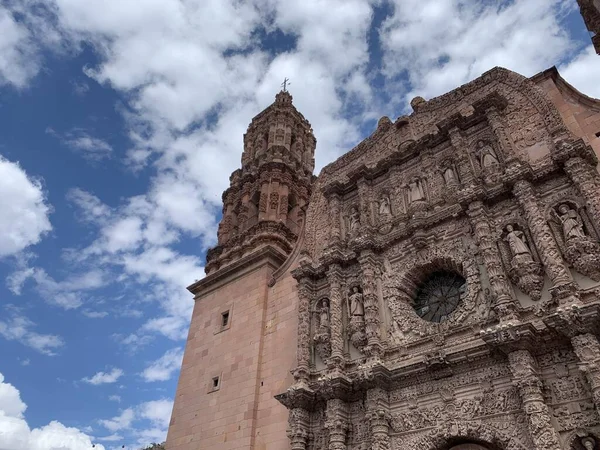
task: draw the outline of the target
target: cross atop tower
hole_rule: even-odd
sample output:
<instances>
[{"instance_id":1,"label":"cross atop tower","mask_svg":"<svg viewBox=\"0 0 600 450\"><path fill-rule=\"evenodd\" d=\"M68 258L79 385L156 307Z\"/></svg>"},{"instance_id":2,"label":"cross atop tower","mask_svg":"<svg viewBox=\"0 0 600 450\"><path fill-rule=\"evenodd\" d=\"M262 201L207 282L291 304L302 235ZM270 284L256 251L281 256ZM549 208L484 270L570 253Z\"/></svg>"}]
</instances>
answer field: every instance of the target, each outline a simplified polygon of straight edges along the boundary
<instances>
[{"instance_id":1,"label":"cross atop tower","mask_svg":"<svg viewBox=\"0 0 600 450\"><path fill-rule=\"evenodd\" d=\"M291 83L287 77L285 77L284 80L281 85L283 87L283 91L286 92L287 92L287 86L291 84Z\"/></svg>"}]
</instances>

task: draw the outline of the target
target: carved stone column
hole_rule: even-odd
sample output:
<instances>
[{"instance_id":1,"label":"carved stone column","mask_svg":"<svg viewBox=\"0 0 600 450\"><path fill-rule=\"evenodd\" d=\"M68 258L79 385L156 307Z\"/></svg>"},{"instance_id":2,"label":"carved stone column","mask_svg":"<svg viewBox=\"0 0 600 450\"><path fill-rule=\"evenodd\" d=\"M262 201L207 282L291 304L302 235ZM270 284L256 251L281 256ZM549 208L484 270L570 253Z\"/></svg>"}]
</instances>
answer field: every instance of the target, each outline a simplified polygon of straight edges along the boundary
<instances>
[{"instance_id":1,"label":"carved stone column","mask_svg":"<svg viewBox=\"0 0 600 450\"><path fill-rule=\"evenodd\" d=\"M488 122L502 149L505 155L505 160L507 164L516 159L513 143L509 135L506 131L506 127L503 119L496 107L493 106L485 110Z\"/></svg>"},{"instance_id":2,"label":"carved stone column","mask_svg":"<svg viewBox=\"0 0 600 450\"><path fill-rule=\"evenodd\" d=\"M388 392L381 388L376 388L368 389L366 399L366 416L369 423L369 427L371 438L371 450L390 450L390 438L389 434L390 428L390 424L389 399Z\"/></svg>"},{"instance_id":3,"label":"carved stone column","mask_svg":"<svg viewBox=\"0 0 600 450\"><path fill-rule=\"evenodd\" d=\"M600 344L596 336L590 333L574 336L571 340L574 350L580 362L579 368L585 373L592 392L593 400L596 408L600 413Z\"/></svg>"},{"instance_id":4,"label":"carved stone column","mask_svg":"<svg viewBox=\"0 0 600 450\"><path fill-rule=\"evenodd\" d=\"M330 235L331 241L336 241L340 240L341 235L340 226L340 196L336 193L330 194L329 201L330 223Z\"/></svg>"},{"instance_id":5,"label":"carved stone column","mask_svg":"<svg viewBox=\"0 0 600 450\"><path fill-rule=\"evenodd\" d=\"M552 293L554 297L557 297L560 303L567 301L571 302L575 301L572 296L574 289L573 281L569 271L563 260L556 242L550 228L539 207L536 195L530 182L525 180L518 180L513 187L513 192L517 199L521 207L529 226L533 240L540 254L545 271L553 285Z\"/></svg>"},{"instance_id":6,"label":"carved stone column","mask_svg":"<svg viewBox=\"0 0 600 450\"><path fill-rule=\"evenodd\" d=\"M361 228L369 227L373 225L372 216L370 209L369 187L365 180L361 178L357 183L359 201L360 219Z\"/></svg>"},{"instance_id":7,"label":"carved stone column","mask_svg":"<svg viewBox=\"0 0 600 450\"><path fill-rule=\"evenodd\" d=\"M341 267L337 264L332 264L327 271L327 276L330 292L330 310L331 344L331 356L327 364L331 368L341 368L344 360L343 353L344 349L343 338L342 302L343 302L341 289L342 275Z\"/></svg>"},{"instance_id":8,"label":"carved stone column","mask_svg":"<svg viewBox=\"0 0 600 450\"><path fill-rule=\"evenodd\" d=\"M593 166L580 157L572 157L563 164L566 172L572 180L582 196L586 201L588 207L588 211L595 222L596 226L600 226L600 177Z\"/></svg>"},{"instance_id":9,"label":"carved stone column","mask_svg":"<svg viewBox=\"0 0 600 450\"><path fill-rule=\"evenodd\" d=\"M494 300L492 306L498 317L501 322L517 319L517 311L514 293L507 279L502 263L500 253L497 246L492 237L492 230L484 207L482 201L475 201L469 205L467 213L474 230L475 237L485 264L490 283L490 289Z\"/></svg>"},{"instance_id":10,"label":"carved stone column","mask_svg":"<svg viewBox=\"0 0 600 450\"><path fill-rule=\"evenodd\" d=\"M288 432L288 436L291 442L291 450L306 450L308 445L308 441L310 421L310 415L308 411L302 408L294 408L290 410L288 422L290 427Z\"/></svg>"},{"instance_id":11,"label":"carved stone column","mask_svg":"<svg viewBox=\"0 0 600 450\"><path fill-rule=\"evenodd\" d=\"M329 437L329 450L346 450L346 438L349 425L345 402L339 399L331 399L327 401L325 427L328 431Z\"/></svg>"},{"instance_id":12,"label":"carved stone column","mask_svg":"<svg viewBox=\"0 0 600 450\"><path fill-rule=\"evenodd\" d=\"M372 250L363 250L359 258L359 262L361 267L363 295L365 315L365 326L367 338L367 345L365 348L365 352L368 356L377 357L381 355L382 347L380 340L380 319L379 304L377 290L376 274L380 267Z\"/></svg>"},{"instance_id":13,"label":"carved stone column","mask_svg":"<svg viewBox=\"0 0 600 450\"><path fill-rule=\"evenodd\" d=\"M297 382L302 383L307 383L309 378L310 368L310 306L313 295L309 279L305 277L298 281L298 296L299 300L298 315L298 331L297 354L297 368L295 369L294 376Z\"/></svg>"},{"instance_id":14,"label":"carved stone column","mask_svg":"<svg viewBox=\"0 0 600 450\"><path fill-rule=\"evenodd\" d=\"M534 358L528 350L518 350L511 352L508 356L509 362L514 384L518 387L522 400L524 411L527 415L529 431L531 435L536 450L560 450L561 446L558 434L552 425L548 407L544 401L542 390L542 383L538 375L537 364Z\"/></svg>"}]
</instances>

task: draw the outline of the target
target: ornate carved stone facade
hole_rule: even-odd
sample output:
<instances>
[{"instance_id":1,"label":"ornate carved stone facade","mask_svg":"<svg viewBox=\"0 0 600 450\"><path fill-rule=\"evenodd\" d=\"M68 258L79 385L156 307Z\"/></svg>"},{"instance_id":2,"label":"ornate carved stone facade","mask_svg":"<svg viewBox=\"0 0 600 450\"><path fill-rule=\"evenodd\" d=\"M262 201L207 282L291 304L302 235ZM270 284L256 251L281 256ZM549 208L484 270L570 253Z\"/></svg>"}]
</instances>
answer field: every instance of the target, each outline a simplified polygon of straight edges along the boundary
<instances>
[{"instance_id":1,"label":"ornate carved stone facade","mask_svg":"<svg viewBox=\"0 0 600 450\"><path fill-rule=\"evenodd\" d=\"M600 54L600 0L577 0L586 26L590 33L592 33L592 42L598 54Z\"/></svg>"},{"instance_id":2,"label":"ornate carved stone facade","mask_svg":"<svg viewBox=\"0 0 600 450\"><path fill-rule=\"evenodd\" d=\"M345 155L324 168L316 180L311 180L312 163L290 165L292 146L280 148L280 155L295 172L284 189L260 182L263 169L275 173L268 163L261 167L259 149L269 154L270 144L247 147L264 136L259 131L247 133L242 167L256 175L232 176L232 188L226 192L223 222L237 223L237 235L222 224L219 233L219 254L211 252L207 278L193 286L198 306L227 269L223 259L252 239L238 217L245 201L256 195L259 224L263 214L281 214L282 197L308 207L302 228L287 226L285 246L279 236L265 242L291 255L270 273L260 321L248 314L244 327L256 326L260 332L256 342L259 365L252 406L238 417L252 417L248 441L215 441L203 448L202 433L211 427L198 424L198 440L192 425L188 435L171 425L167 449L230 448L317 450L600 450L600 176L597 171L596 142L570 122L568 104L578 95L553 69L530 79L498 67L458 89L428 101L418 98L411 102L413 112L394 121L382 117L374 133ZM181 394L195 378L182 372L172 423L188 420L194 410ZM269 339L276 339L291 365L282 369L271 363L274 355L268 353ZM600 121L600 102L589 99L576 106L589 112L585 117ZM189 343L182 367L192 370L193 362ZM280 406L271 404L262 381L269 384ZM312 161L314 142L303 135L303 142ZM287 442L274 430L271 438L265 438L266 431L286 428ZM245 405L242 395L233 391L227 400ZM310 130L301 120L288 129ZM256 118L249 129L263 130ZM293 319L281 322L284 309ZM204 334L192 324L191 333ZM277 314L270 309L281 301ZM284 130L280 142L289 142Z\"/></svg>"}]
</instances>

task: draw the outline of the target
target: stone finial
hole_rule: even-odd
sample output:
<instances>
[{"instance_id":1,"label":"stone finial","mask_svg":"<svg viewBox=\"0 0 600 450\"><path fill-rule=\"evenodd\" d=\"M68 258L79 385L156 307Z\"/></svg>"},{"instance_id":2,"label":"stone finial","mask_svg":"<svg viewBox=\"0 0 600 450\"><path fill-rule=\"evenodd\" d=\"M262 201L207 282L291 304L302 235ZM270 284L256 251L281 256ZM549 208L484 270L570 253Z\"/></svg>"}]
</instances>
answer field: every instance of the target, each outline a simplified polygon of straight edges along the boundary
<instances>
[{"instance_id":1,"label":"stone finial","mask_svg":"<svg viewBox=\"0 0 600 450\"><path fill-rule=\"evenodd\" d=\"M414 111L416 112L422 105L426 103L426 101L423 97L419 96L415 96L411 101L410 104Z\"/></svg>"}]
</instances>

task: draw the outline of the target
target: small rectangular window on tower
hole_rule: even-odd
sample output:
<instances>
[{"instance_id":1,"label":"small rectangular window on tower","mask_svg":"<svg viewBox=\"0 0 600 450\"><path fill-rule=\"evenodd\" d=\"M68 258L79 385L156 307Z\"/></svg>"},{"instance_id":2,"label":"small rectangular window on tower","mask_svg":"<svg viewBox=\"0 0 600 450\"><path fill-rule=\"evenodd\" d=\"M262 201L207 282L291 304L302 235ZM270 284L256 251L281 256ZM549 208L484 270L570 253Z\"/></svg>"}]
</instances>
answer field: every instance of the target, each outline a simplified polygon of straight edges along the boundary
<instances>
[{"instance_id":1,"label":"small rectangular window on tower","mask_svg":"<svg viewBox=\"0 0 600 450\"><path fill-rule=\"evenodd\" d=\"M230 314L229 311L226 311L221 314L221 327L224 328L228 326L229 322L229 318Z\"/></svg>"},{"instance_id":2,"label":"small rectangular window on tower","mask_svg":"<svg viewBox=\"0 0 600 450\"><path fill-rule=\"evenodd\" d=\"M599 131L595 133L595 136L599 138L600 138L600 131Z\"/></svg>"},{"instance_id":3,"label":"small rectangular window on tower","mask_svg":"<svg viewBox=\"0 0 600 450\"><path fill-rule=\"evenodd\" d=\"M214 392L219 390L220 388L220 380L221 382L220 375L219 376L215 376L210 379L208 388L208 392Z\"/></svg>"}]
</instances>

